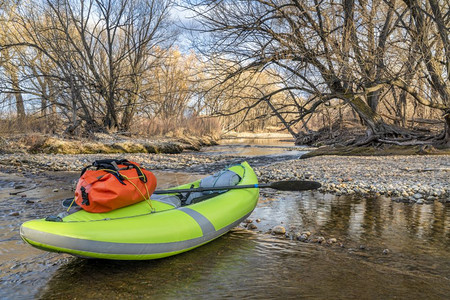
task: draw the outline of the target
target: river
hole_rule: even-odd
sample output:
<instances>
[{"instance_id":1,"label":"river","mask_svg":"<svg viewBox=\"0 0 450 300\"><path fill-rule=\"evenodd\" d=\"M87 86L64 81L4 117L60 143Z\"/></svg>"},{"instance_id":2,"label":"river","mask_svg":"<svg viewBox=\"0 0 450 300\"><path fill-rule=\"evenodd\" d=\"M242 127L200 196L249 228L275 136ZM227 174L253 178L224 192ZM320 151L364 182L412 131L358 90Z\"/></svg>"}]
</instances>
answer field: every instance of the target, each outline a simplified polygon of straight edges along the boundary
<instances>
[{"instance_id":1,"label":"river","mask_svg":"<svg viewBox=\"0 0 450 300\"><path fill-rule=\"evenodd\" d=\"M79 175L75 172L65 173L60 172L31 178L0 173L0 215L0 299L143 299L221 299L225 298L270 299L328 298L365 299L447 299L450 294L450 205L437 202L433 205L416 205L394 202L386 198L339 197L315 192L294 193L262 190L258 205L250 217L257 228L249 230L242 225L220 238L199 248L180 255L153 261L120 261L88 260L61 254L43 252L24 244L19 237L18 229L21 223L32 218L41 217L62 210L58 200L73 195L69 183ZM305 151L289 143L272 140L233 141L226 144L208 148L197 155L229 155L262 164L277 160L297 159ZM165 182L160 188L200 178L204 174L157 171L158 182ZM324 243L298 241L295 234L310 231L311 237L324 238ZM19 185L30 186L37 183L37 188L18 195L10 195ZM272 235L269 229L282 224L287 230L286 236Z\"/></svg>"}]
</instances>

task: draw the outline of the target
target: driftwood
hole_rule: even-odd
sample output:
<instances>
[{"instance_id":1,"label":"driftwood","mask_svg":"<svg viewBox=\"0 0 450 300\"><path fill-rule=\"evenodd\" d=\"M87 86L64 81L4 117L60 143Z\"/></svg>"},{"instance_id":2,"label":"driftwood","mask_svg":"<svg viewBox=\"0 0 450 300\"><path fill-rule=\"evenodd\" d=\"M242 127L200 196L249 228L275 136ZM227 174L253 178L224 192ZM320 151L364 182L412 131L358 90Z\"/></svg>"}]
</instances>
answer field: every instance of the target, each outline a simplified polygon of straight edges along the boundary
<instances>
[{"instance_id":1,"label":"driftwood","mask_svg":"<svg viewBox=\"0 0 450 300\"><path fill-rule=\"evenodd\" d=\"M26 189L19 191L15 192L11 192L8 194L13 195L17 195L21 193L35 189L37 187L36 183L35 185Z\"/></svg>"}]
</instances>

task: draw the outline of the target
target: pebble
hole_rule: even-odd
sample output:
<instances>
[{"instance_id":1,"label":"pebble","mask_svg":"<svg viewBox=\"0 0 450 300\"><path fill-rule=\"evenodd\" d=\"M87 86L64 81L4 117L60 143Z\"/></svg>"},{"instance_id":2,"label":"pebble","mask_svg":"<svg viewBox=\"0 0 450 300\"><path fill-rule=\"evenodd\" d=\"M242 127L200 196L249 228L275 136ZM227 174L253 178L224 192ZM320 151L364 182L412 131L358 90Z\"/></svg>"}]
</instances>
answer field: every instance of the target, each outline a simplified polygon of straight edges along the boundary
<instances>
[{"instance_id":1,"label":"pebble","mask_svg":"<svg viewBox=\"0 0 450 300\"><path fill-rule=\"evenodd\" d=\"M297 236L296 234L296 239L302 242L306 242L308 240L308 236L305 234L298 234Z\"/></svg>"},{"instance_id":2,"label":"pebble","mask_svg":"<svg viewBox=\"0 0 450 300\"><path fill-rule=\"evenodd\" d=\"M419 193L417 193L412 196L416 199L420 199L423 198L423 195Z\"/></svg>"},{"instance_id":3,"label":"pebble","mask_svg":"<svg viewBox=\"0 0 450 300\"><path fill-rule=\"evenodd\" d=\"M257 227L255 224L251 223L249 223L247 227L247 229L253 230L258 228Z\"/></svg>"},{"instance_id":4,"label":"pebble","mask_svg":"<svg viewBox=\"0 0 450 300\"><path fill-rule=\"evenodd\" d=\"M317 241L318 243L322 243L325 242L325 238L323 236L319 236L318 238L317 236Z\"/></svg>"},{"instance_id":5,"label":"pebble","mask_svg":"<svg viewBox=\"0 0 450 300\"><path fill-rule=\"evenodd\" d=\"M274 227L273 227L271 231L274 234L285 234L286 232L286 230L284 226L278 225Z\"/></svg>"}]
</instances>

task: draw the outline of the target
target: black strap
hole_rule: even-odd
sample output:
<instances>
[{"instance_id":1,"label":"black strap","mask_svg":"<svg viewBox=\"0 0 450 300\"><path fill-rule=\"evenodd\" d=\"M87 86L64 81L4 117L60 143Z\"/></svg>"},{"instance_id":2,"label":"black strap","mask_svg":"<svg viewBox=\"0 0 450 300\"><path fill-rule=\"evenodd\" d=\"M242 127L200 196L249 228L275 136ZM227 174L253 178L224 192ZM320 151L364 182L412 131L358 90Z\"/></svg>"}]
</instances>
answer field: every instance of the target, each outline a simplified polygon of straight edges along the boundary
<instances>
[{"instance_id":1,"label":"black strap","mask_svg":"<svg viewBox=\"0 0 450 300\"><path fill-rule=\"evenodd\" d=\"M81 190L82 201L82 205L84 205L89 206L90 204L88 196L88 194L85 189L86 188L82 186L80 190Z\"/></svg>"},{"instance_id":2,"label":"black strap","mask_svg":"<svg viewBox=\"0 0 450 300\"><path fill-rule=\"evenodd\" d=\"M51 216L47 216L45 219L45 221L56 222L63 222L62 218L59 216L49 215Z\"/></svg>"},{"instance_id":3,"label":"black strap","mask_svg":"<svg viewBox=\"0 0 450 300\"><path fill-rule=\"evenodd\" d=\"M120 174L119 170L118 165L124 165L128 167L131 167L135 169L139 178L143 183L147 183L147 178L140 168L135 164L132 163L125 159L103 159L101 160L96 160L90 165L82 169L80 177L91 167L96 167L97 170L102 169L106 172L111 174L116 177L121 184L126 185L124 181L124 177Z\"/></svg>"},{"instance_id":4,"label":"black strap","mask_svg":"<svg viewBox=\"0 0 450 300\"><path fill-rule=\"evenodd\" d=\"M190 197L191 191L190 191L185 194L181 194L181 203L182 201L183 205L188 205L192 203L188 202L190 203L187 202L189 195ZM194 184L193 183L190 187L190 189L194 188Z\"/></svg>"},{"instance_id":5,"label":"black strap","mask_svg":"<svg viewBox=\"0 0 450 300\"><path fill-rule=\"evenodd\" d=\"M146 176L138 166L128 161L124 161L126 162L122 162L122 164L128 166L133 167L136 171L139 178L143 183L147 183L147 178Z\"/></svg>"}]
</instances>

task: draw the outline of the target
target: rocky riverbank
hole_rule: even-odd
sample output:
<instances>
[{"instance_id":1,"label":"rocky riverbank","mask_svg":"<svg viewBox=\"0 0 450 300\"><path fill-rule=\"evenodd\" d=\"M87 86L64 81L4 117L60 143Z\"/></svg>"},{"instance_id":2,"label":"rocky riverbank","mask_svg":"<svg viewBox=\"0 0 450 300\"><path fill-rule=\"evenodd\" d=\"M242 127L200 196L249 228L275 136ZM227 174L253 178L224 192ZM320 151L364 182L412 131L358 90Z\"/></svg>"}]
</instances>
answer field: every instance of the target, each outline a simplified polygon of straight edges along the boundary
<instances>
[{"instance_id":1,"label":"rocky riverbank","mask_svg":"<svg viewBox=\"0 0 450 300\"><path fill-rule=\"evenodd\" d=\"M254 158L205 155L201 153L161 154L152 154L137 153L133 154L121 154L119 158L124 158L141 163L145 167L151 170L165 170L209 174L231 163L247 160L254 166L260 181L265 182L284 180L312 180L322 182L321 193L331 193L337 195L384 196L391 197L394 201L408 202L420 204L427 203L432 203L437 200L443 202L450 202L450 155L432 156L393 156L371 157L323 156L306 159L296 159L273 163L270 157L252 157ZM33 176L48 171L78 171L95 160L103 158L117 158L117 154L84 154L80 155L22 154L0 154L0 168L4 171Z\"/></svg>"},{"instance_id":2,"label":"rocky riverbank","mask_svg":"<svg viewBox=\"0 0 450 300\"><path fill-rule=\"evenodd\" d=\"M260 180L267 181L296 179L315 180L322 183L321 192L333 193L338 196L343 195L378 196L383 195L389 197L396 201L415 203L419 204L430 203L436 200L443 202L450 202L450 155L432 156L427 155L419 156L393 156L373 157L323 156L278 163L256 170Z\"/></svg>"}]
</instances>

